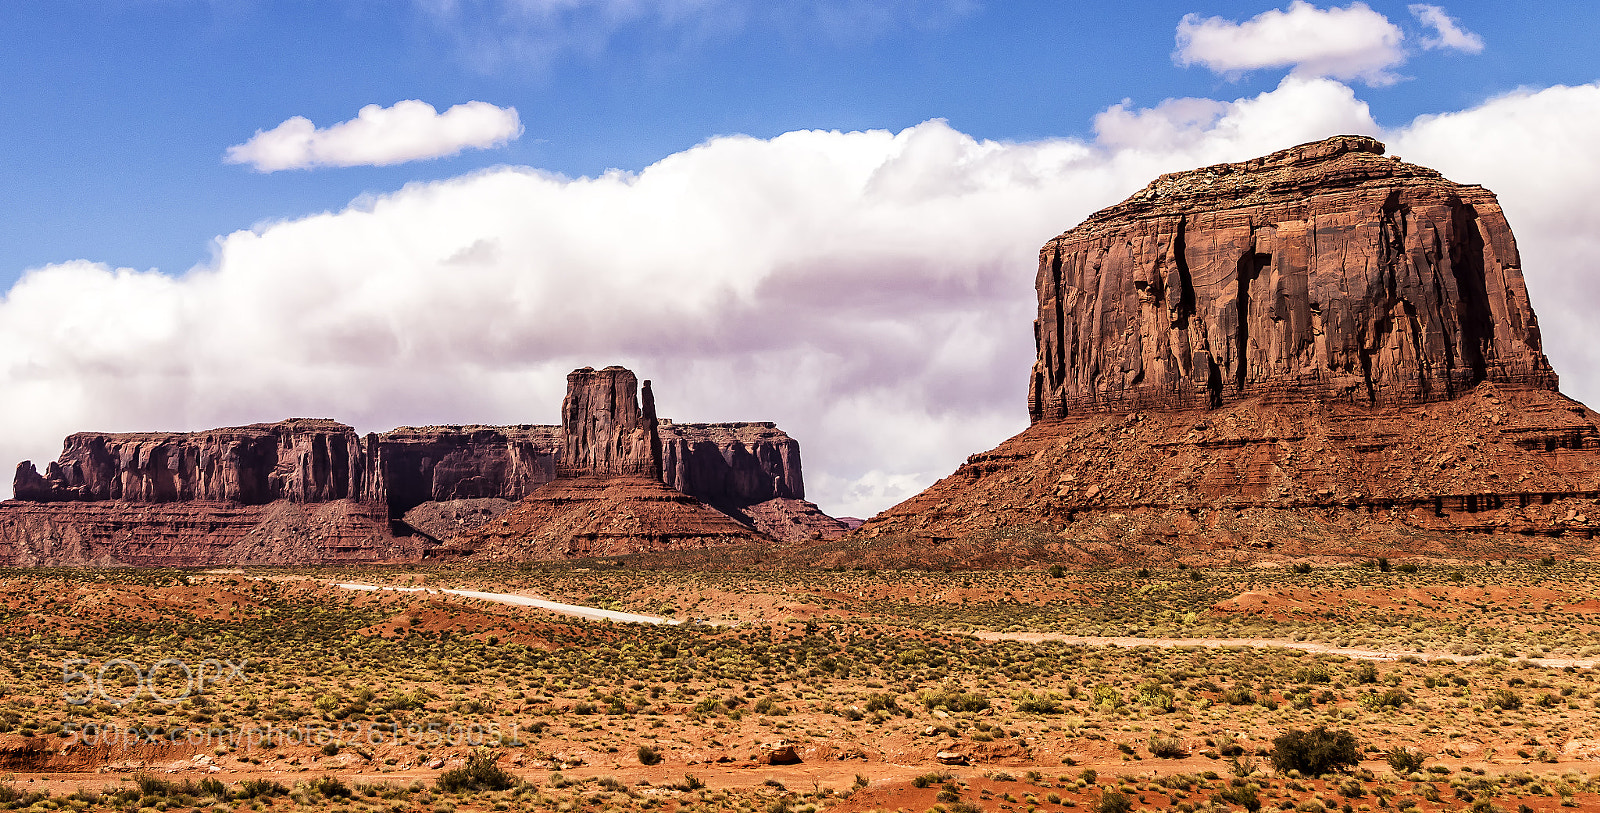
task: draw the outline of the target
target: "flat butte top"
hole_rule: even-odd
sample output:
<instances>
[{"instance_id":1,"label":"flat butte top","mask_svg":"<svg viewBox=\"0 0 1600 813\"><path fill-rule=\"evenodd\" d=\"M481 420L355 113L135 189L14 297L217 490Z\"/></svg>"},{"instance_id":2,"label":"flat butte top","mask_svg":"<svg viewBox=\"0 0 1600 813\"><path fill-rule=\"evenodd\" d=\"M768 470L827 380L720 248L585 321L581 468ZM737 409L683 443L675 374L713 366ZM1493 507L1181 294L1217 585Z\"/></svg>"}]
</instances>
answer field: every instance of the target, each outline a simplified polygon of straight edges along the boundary
<instances>
[{"instance_id":1,"label":"flat butte top","mask_svg":"<svg viewBox=\"0 0 1600 813\"><path fill-rule=\"evenodd\" d=\"M1101 210L1059 237L1096 231L1107 225L1198 211L1214 211L1302 200L1309 195L1343 191L1367 185L1386 188L1422 184L1444 184L1459 190L1478 190L1480 186L1455 184L1436 170L1400 161L1398 157L1385 156L1385 144L1368 136L1341 135L1292 147L1243 162L1218 164L1187 171L1163 174L1123 202Z\"/></svg>"}]
</instances>

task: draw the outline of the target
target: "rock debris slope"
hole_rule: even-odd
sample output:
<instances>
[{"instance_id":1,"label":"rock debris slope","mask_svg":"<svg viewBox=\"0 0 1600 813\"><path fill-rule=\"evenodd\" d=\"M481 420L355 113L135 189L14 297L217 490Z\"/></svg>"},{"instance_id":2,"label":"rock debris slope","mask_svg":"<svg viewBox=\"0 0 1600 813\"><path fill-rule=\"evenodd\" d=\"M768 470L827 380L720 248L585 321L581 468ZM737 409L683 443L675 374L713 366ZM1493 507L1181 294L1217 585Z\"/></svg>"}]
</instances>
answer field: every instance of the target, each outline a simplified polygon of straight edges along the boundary
<instances>
[{"instance_id":1,"label":"rock debris slope","mask_svg":"<svg viewBox=\"0 0 1600 813\"><path fill-rule=\"evenodd\" d=\"M453 542L452 550L474 558L494 560L545 560L720 547L765 540L764 536L714 508L662 482L662 445L650 382L644 382L642 407L636 375L620 366L597 371L587 367L570 373L562 412L564 445L557 463L558 478L539 487L513 509Z\"/></svg>"},{"instance_id":2,"label":"rock debris slope","mask_svg":"<svg viewBox=\"0 0 1600 813\"><path fill-rule=\"evenodd\" d=\"M1524 551L1587 551L1600 521L1600 438L1596 413L1556 392L1557 377L1543 354L1514 239L1493 193L1385 155L1381 142L1344 135L1256 159L1167 175L1046 244L1040 252L1036 359L1029 384L1030 429L990 452L974 455L950 477L866 523L844 543L815 549L821 558L865 558L953 544L1092 563L1192 556L1203 559L1319 554L1361 555L1422 553L1492 556Z\"/></svg>"}]
</instances>

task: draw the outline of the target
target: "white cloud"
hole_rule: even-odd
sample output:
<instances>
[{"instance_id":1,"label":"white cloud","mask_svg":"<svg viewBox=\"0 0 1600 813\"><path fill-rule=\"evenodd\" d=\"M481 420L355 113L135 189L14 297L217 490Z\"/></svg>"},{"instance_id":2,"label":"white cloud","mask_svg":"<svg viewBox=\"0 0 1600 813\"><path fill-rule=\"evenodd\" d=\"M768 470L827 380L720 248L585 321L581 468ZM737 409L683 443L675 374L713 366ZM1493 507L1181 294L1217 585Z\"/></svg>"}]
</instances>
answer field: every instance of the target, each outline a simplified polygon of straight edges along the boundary
<instances>
[{"instance_id":1,"label":"white cloud","mask_svg":"<svg viewBox=\"0 0 1600 813\"><path fill-rule=\"evenodd\" d=\"M662 414L682 420L774 420L802 442L810 495L831 512L865 517L952 471L969 454L989 448L1026 425L1025 386L1032 358L1033 276L1040 244L1164 172L1248 157L1335 133L1377 131L1367 107L1346 85L1292 76L1270 92L1234 101L1174 100L1143 110L1120 104L1097 119L1097 139L1011 144L977 140L935 120L898 133L801 131L767 139L718 137L637 172L570 180L527 169L495 169L370 197L349 208L219 237L214 261L181 277L74 262L33 270L0 303L0 461L51 460L72 430L194 429L303 415L338 417L368 432L424 422L555 422L568 369L622 362L655 381ZM1498 191L1522 244L1527 272L1558 369L1575 395L1600 400L1600 337L1586 316L1600 296L1600 162L1589 147L1600 137L1600 85L1524 92L1384 134L1401 155Z\"/></svg>"},{"instance_id":2,"label":"white cloud","mask_svg":"<svg viewBox=\"0 0 1600 813\"><path fill-rule=\"evenodd\" d=\"M356 118L321 129L302 116L292 117L271 130L258 132L247 142L228 148L225 159L229 163L247 164L262 172L319 167L383 166L455 155L468 148L484 149L499 146L520 136L523 130L516 110L476 101L456 105L441 114L432 106L419 100L404 100L386 109L375 104L362 107Z\"/></svg>"},{"instance_id":3,"label":"white cloud","mask_svg":"<svg viewBox=\"0 0 1600 813\"><path fill-rule=\"evenodd\" d=\"M1422 24L1434 31L1434 36L1425 37L1419 41L1424 49L1450 49L1472 54L1480 53L1485 47L1484 42L1480 36L1461 27L1458 21L1447 14L1445 10L1438 6L1426 4L1412 4L1407 8Z\"/></svg>"},{"instance_id":4,"label":"white cloud","mask_svg":"<svg viewBox=\"0 0 1600 813\"><path fill-rule=\"evenodd\" d=\"M1295 0L1285 10L1271 9L1241 23L1219 17L1203 18L1196 14L1188 14L1178 23L1174 61L1181 66L1200 65L1219 73L1236 75L1258 69L1291 67L1296 75L1361 81L1370 85L1387 85L1399 79L1391 70L1405 62L1404 33L1386 17L1359 1L1346 6L1320 9L1303 0Z\"/></svg>"}]
</instances>

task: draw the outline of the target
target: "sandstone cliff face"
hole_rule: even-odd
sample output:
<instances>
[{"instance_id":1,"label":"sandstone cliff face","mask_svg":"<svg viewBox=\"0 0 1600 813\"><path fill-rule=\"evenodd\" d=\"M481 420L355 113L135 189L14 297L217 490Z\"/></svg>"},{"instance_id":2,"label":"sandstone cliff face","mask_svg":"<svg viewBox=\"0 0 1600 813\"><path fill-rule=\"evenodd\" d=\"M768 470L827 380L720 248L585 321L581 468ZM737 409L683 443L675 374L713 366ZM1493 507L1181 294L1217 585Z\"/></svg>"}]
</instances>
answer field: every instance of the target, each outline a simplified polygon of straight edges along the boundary
<instances>
[{"instance_id":1,"label":"sandstone cliff face","mask_svg":"<svg viewBox=\"0 0 1600 813\"><path fill-rule=\"evenodd\" d=\"M567 391L562 408L563 449L557 465L559 476L638 476L660 479L662 454L653 397L648 380L644 383L642 407L637 376L626 368L611 366L599 371L584 367L569 374Z\"/></svg>"},{"instance_id":2,"label":"sandstone cliff face","mask_svg":"<svg viewBox=\"0 0 1600 813\"><path fill-rule=\"evenodd\" d=\"M41 476L30 461L18 465L13 492L16 499L41 502L118 500L131 502L222 501L253 505L275 501L322 502L357 497L362 493L370 454L352 428L330 420L292 419L280 422L191 433L76 433L66 439L61 457Z\"/></svg>"},{"instance_id":3,"label":"sandstone cliff face","mask_svg":"<svg viewBox=\"0 0 1600 813\"><path fill-rule=\"evenodd\" d=\"M1244 162L1169 175L1046 244L1040 255L1038 350L1030 391L1032 428L968 462L922 493L866 522L843 542L794 552L815 564L959 561L994 567L1044 561L1095 563L1181 559L1198 563L1307 555L1342 556L1592 554L1600 523L1600 415L1555 392L1556 377L1542 353L1512 234L1491 193L1382 156L1383 145L1367 138L1339 137Z\"/></svg>"},{"instance_id":4,"label":"sandstone cliff face","mask_svg":"<svg viewBox=\"0 0 1600 813\"><path fill-rule=\"evenodd\" d=\"M1257 159L1163 176L1124 202L1102 211L1043 246L1036 283L1040 303L1029 407L1034 422L1082 411L1219 406L1228 401L1263 394L1342 399L1371 405L1446 400L1485 380L1555 389L1557 379L1541 350L1538 326L1527 297L1515 240L1493 194L1481 187L1452 183L1435 171L1383 156L1381 142L1347 135L1285 150Z\"/></svg>"},{"instance_id":5,"label":"sandstone cliff face","mask_svg":"<svg viewBox=\"0 0 1600 813\"><path fill-rule=\"evenodd\" d=\"M770 422L746 423L680 424L662 420L659 427L662 449L662 468L665 481L674 488L717 505L747 505L774 499L804 499L799 444Z\"/></svg>"},{"instance_id":6,"label":"sandstone cliff face","mask_svg":"<svg viewBox=\"0 0 1600 813\"><path fill-rule=\"evenodd\" d=\"M495 498L506 500L520 499L556 477L556 458L562 443L560 427L523 425L508 427L465 426L403 427L370 437L368 447L375 449L375 474L367 499L388 505L390 516L399 517L424 503Z\"/></svg>"}]
</instances>

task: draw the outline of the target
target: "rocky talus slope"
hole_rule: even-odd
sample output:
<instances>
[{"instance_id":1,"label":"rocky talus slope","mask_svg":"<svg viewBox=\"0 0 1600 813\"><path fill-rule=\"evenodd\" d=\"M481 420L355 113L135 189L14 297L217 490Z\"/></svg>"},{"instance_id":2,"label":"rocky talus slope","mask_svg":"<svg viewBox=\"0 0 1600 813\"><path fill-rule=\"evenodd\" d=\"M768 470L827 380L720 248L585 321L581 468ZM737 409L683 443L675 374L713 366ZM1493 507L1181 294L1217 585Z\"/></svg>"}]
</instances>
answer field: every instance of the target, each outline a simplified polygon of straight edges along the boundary
<instances>
[{"instance_id":1,"label":"rocky talus slope","mask_svg":"<svg viewBox=\"0 0 1600 813\"><path fill-rule=\"evenodd\" d=\"M699 549L773 541L766 535L662 481L663 446L649 382L644 382L642 406L638 379L627 369L611 367L598 371L586 368L570 373L563 409L563 435L567 442L557 463L558 478L541 486L513 508L461 536L435 555L457 554L487 560L557 559Z\"/></svg>"},{"instance_id":2,"label":"rocky talus slope","mask_svg":"<svg viewBox=\"0 0 1600 813\"><path fill-rule=\"evenodd\" d=\"M1543 355L1511 231L1491 192L1385 156L1373 139L1346 136L1295 147L1259 159L1169 175L1046 244L1040 254L1036 359L1030 390L1031 427L916 496L870 520L845 540L808 548L811 560L826 563L925 556L929 550L958 548L997 564L1021 556L1087 563L1186 558L1200 561L1310 555L1504 555L1590 551L1600 523L1600 415L1556 392L1556 375Z\"/></svg>"}]
</instances>

